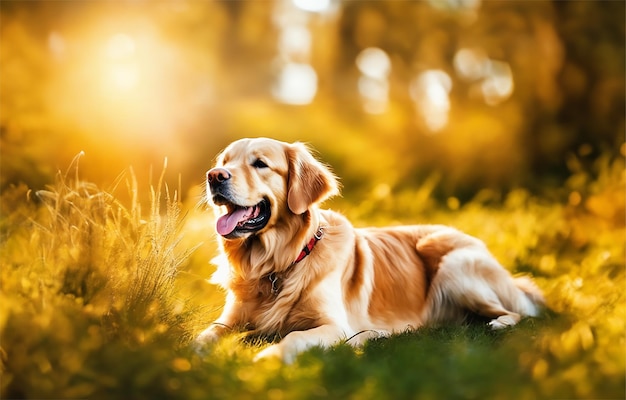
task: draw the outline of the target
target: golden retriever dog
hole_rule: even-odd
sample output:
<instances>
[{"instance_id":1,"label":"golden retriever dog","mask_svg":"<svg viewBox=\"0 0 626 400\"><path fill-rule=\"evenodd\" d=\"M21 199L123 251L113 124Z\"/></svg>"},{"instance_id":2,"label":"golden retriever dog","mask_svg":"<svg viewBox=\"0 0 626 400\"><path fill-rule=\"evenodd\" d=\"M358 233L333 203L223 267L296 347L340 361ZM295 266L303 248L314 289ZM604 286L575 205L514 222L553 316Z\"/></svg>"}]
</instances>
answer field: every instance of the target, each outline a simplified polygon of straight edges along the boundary
<instances>
[{"instance_id":1,"label":"golden retriever dog","mask_svg":"<svg viewBox=\"0 0 626 400\"><path fill-rule=\"evenodd\" d=\"M291 144L265 138L238 140L227 147L217 158L216 166L207 172L207 196L214 206L218 217L216 224L222 254L213 280L227 290L226 300L221 316L197 337L195 344L198 349L232 331L250 331L256 334L278 336L281 340L260 352L256 358L279 357L286 362L292 362L299 353L313 346L327 347L344 341L358 346L369 338L384 336L429 324L460 323L471 313L490 319L489 325L493 330L513 326L524 316L537 316L544 301L541 292L531 280L525 277L514 277L496 261L481 241L448 226L424 225L372 228L356 228L340 213L320 208L320 203L339 192L337 178L300 143Z\"/></svg>"}]
</instances>

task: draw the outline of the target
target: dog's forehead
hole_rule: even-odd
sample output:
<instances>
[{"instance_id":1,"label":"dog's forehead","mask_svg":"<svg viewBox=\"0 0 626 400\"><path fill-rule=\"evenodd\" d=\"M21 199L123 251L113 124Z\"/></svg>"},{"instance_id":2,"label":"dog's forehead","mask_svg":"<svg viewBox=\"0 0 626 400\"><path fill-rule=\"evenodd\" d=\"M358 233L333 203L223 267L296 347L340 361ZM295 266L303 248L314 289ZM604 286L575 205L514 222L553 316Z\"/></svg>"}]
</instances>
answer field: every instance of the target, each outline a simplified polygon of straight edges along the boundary
<instances>
[{"instance_id":1,"label":"dog's forehead","mask_svg":"<svg viewBox=\"0 0 626 400\"><path fill-rule=\"evenodd\" d=\"M227 163L233 161L248 161L254 158L268 158L276 161L285 159L285 149L286 143L271 139L261 138L256 138L254 139L242 139L232 143L224 150L220 158L223 163Z\"/></svg>"}]
</instances>

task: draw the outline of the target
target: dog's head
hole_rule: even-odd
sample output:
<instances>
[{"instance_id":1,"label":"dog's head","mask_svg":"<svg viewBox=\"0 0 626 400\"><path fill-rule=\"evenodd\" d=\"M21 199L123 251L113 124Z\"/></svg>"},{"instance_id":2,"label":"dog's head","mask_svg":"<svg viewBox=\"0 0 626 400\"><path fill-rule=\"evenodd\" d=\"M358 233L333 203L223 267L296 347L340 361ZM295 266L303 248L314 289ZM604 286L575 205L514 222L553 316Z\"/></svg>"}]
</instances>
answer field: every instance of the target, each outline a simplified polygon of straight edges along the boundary
<instances>
[{"instance_id":1,"label":"dog's head","mask_svg":"<svg viewBox=\"0 0 626 400\"><path fill-rule=\"evenodd\" d=\"M219 155L215 167L207 172L207 194L213 204L218 207L220 215L216 223L217 232L226 239L238 239L261 234L274 226L280 221L291 216L304 214L312 207L338 192L338 185L335 177L328 169L315 159L302 143L291 144L265 138L255 139L242 139L232 143Z\"/></svg>"}]
</instances>

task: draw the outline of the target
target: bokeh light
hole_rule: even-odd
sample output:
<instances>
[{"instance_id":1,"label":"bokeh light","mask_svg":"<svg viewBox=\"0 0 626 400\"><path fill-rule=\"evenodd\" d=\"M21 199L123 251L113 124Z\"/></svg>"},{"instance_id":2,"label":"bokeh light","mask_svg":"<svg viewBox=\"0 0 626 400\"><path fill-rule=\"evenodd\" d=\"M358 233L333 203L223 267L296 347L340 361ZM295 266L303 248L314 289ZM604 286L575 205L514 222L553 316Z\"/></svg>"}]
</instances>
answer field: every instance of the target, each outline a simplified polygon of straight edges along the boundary
<instances>
[{"instance_id":1,"label":"bokeh light","mask_svg":"<svg viewBox=\"0 0 626 400\"><path fill-rule=\"evenodd\" d=\"M275 87L272 92L275 97L280 101L284 103L296 105L304 105L308 104L314 99L317 89L317 76L315 71L309 64L293 63L288 63L280 68L279 77Z\"/></svg>"},{"instance_id":2,"label":"bokeh light","mask_svg":"<svg viewBox=\"0 0 626 400\"><path fill-rule=\"evenodd\" d=\"M389 57L384 51L379 48L366 48L356 57L356 64L362 75L359 77L358 88L362 98L364 110L368 113L373 114L378 114L382 113L386 110L389 99L389 88L388 77L391 71L391 62Z\"/></svg>"},{"instance_id":3,"label":"bokeh light","mask_svg":"<svg viewBox=\"0 0 626 400\"><path fill-rule=\"evenodd\" d=\"M456 71L462 79L473 81L483 78L486 73L487 55L480 49L470 49L464 48L457 51L454 57L453 63Z\"/></svg>"},{"instance_id":4,"label":"bokeh light","mask_svg":"<svg viewBox=\"0 0 626 400\"><path fill-rule=\"evenodd\" d=\"M330 8L331 4L331 0L293 0L293 4L299 8L306 11L317 12L322 12Z\"/></svg>"},{"instance_id":5,"label":"bokeh light","mask_svg":"<svg viewBox=\"0 0 626 400\"><path fill-rule=\"evenodd\" d=\"M428 127L432 132L436 132L444 128L448 121L450 109L450 105L449 94L452 88L452 81L449 75L445 72L441 70L428 70L417 76L411 85L410 89L411 97L415 102L418 110Z\"/></svg>"}]
</instances>

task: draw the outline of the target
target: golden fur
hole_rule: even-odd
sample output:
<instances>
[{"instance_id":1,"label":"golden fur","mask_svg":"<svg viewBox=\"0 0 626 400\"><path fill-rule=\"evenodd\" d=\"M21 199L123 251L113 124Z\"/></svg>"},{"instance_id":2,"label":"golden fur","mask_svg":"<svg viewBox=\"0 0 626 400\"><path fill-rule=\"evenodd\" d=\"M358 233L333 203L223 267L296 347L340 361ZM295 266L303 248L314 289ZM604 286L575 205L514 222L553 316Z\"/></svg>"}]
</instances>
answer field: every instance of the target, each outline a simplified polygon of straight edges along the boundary
<instances>
[{"instance_id":1,"label":"golden fur","mask_svg":"<svg viewBox=\"0 0 626 400\"><path fill-rule=\"evenodd\" d=\"M437 225L425 225L356 229L340 213L319 209L320 202L338 193L337 180L327 168L313 157L304 145L261 138L240 140L231 144L218 157L215 168L208 172L207 193L209 197L222 190L228 201L215 206L217 215L234 212L231 203L250 208L266 199L269 203L270 217L259 231L234 230L235 237L220 237L221 255L218 259L218 270L212 280L227 289L226 303L220 317L197 337L196 343L199 347L234 329L279 336L283 340L261 351L259 358L278 356L289 363L300 352L314 345L329 346L344 340L356 346L367 339L429 324L462 321L470 311L491 319L490 326L494 329L515 325L522 316L537 315L543 300L541 293L530 279L512 277L491 255L480 240L449 227ZM292 264L319 228L323 227L323 237L300 263ZM277 294L272 292L272 278L276 279ZM223 233L234 229L231 224Z\"/></svg>"}]
</instances>

